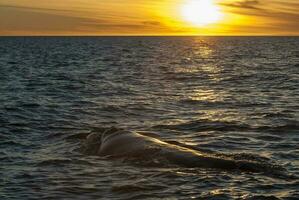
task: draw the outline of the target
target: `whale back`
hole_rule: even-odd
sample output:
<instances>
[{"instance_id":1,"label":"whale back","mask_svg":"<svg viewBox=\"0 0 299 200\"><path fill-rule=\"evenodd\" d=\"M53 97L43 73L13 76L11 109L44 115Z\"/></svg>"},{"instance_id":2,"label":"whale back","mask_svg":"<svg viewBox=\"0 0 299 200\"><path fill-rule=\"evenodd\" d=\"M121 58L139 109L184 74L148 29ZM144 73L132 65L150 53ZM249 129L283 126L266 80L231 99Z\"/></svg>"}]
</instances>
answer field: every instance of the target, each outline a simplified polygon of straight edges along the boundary
<instances>
[{"instance_id":1,"label":"whale back","mask_svg":"<svg viewBox=\"0 0 299 200\"><path fill-rule=\"evenodd\" d=\"M83 144L83 152L89 155L96 155L104 157L117 158L123 158L126 160L141 164L152 165L160 165L169 166L176 165L194 168L194 167L215 168L230 170L238 170L254 172L261 172L282 175L284 175L284 169L265 160L254 160L246 156L242 156L242 157L210 151L206 151L185 145L178 142L166 141L165 142L157 138L150 137L150 135L139 133L113 127L89 134L86 138Z\"/></svg>"}]
</instances>

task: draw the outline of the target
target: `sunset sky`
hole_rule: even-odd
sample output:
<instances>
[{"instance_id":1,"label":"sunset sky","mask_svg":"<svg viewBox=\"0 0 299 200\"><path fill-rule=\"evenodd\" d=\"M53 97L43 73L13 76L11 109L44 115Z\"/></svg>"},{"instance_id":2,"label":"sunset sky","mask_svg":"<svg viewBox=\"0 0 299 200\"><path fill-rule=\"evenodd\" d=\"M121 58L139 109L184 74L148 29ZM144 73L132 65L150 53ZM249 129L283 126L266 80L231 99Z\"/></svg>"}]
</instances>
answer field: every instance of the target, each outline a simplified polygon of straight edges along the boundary
<instances>
[{"instance_id":1,"label":"sunset sky","mask_svg":"<svg viewBox=\"0 0 299 200\"><path fill-rule=\"evenodd\" d=\"M17 0L0 0L0 35L299 35L299 0L108 0Z\"/></svg>"}]
</instances>

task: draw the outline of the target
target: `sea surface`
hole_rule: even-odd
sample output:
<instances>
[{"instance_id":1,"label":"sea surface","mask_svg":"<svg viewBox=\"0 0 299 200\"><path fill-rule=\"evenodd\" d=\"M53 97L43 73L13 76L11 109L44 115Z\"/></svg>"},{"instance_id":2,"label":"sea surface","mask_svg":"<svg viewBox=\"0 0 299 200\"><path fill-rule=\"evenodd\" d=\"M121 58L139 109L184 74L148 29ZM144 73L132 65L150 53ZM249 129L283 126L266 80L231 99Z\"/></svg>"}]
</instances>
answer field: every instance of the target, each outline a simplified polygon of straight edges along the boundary
<instances>
[{"instance_id":1,"label":"sea surface","mask_svg":"<svg viewBox=\"0 0 299 200\"><path fill-rule=\"evenodd\" d=\"M71 199L214 199L218 200L241 199L299 199L299 37L0 37L0 199ZM250 160L258 160L270 165L280 166L286 175L246 172L235 170L227 170L200 168L186 168L178 166L141 166L132 164L120 159L111 159L85 155L77 151L82 142L82 136L105 127L112 126L129 130L154 133L162 140L176 141L199 149L226 154Z\"/></svg>"}]
</instances>

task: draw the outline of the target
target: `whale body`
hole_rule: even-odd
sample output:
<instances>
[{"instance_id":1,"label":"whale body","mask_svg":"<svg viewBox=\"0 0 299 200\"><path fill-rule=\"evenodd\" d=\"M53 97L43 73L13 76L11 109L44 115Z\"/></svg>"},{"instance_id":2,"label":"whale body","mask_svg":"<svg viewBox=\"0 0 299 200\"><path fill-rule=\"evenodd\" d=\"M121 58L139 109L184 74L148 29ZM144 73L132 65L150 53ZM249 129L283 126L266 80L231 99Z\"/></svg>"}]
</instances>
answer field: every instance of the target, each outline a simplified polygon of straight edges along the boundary
<instances>
[{"instance_id":1,"label":"whale body","mask_svg":"<svg viewBox=\"0 0 299 200\"><path fill-rule=\"evenodd\" d=\"M162 141L162 140L139 133L115 128L110 128L101 132L89 134L84 141L81 149L85 154L92 155L97 155L103 157L123 158L144 160L146 163L159 161L159 163L164 163L194 168L196 167L209 168L216 168L230 170L242 170L255 172L259 172L263 166L257 162L245 160L237 160L215 154L210 154L178 145Z\"/></svg>"}]
</instances>

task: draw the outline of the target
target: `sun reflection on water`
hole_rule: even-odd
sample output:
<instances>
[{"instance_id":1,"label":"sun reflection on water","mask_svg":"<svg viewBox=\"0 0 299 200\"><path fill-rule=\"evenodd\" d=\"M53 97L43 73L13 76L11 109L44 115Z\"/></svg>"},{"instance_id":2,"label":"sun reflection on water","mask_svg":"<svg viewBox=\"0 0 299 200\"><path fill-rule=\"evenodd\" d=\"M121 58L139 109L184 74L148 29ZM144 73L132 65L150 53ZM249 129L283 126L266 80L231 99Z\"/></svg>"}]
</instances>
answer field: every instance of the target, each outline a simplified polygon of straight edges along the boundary
<instances>
[{"instance_id":1,"label":"sun reflection on water","mask_svg":"<svg viewBox=\"0 0 299 200\"><path fill-rule=\"evenodd\" d=\"M222 95L221 97L218 93L217 95L214 90L209 89L203 90L205 89L197 89L199 90L194 90L190 95L189 97L191 100L198 101L215 102L221 100L222 100Z\"/></svg>"}]
</instances>

